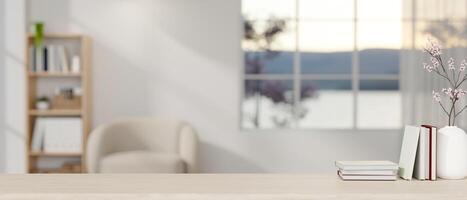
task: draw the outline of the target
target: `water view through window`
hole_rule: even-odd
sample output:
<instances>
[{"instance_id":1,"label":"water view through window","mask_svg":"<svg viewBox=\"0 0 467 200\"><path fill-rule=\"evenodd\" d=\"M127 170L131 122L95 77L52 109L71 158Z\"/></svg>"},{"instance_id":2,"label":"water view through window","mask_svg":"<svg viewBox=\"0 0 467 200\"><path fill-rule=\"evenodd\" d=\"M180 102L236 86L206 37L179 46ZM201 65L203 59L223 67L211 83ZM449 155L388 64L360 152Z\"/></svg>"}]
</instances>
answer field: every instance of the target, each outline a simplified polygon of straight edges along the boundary
<instances>
[{"instance_id":1,"label":"water view through window","mask_svg":"<svg viewBox=\"0 0 467 200\"><path fill-rule=\"evenodd\" d=\"M404 22L402 15L402 0L242 0L242 7L244 26L244 37L242 43L245 65L244 97L242 105L242 128L252 129L299 128L308 129L395 129L401 127L401 96L399 90L400 53L402 48L402 29Z\"/></svg>"}]
</instances>

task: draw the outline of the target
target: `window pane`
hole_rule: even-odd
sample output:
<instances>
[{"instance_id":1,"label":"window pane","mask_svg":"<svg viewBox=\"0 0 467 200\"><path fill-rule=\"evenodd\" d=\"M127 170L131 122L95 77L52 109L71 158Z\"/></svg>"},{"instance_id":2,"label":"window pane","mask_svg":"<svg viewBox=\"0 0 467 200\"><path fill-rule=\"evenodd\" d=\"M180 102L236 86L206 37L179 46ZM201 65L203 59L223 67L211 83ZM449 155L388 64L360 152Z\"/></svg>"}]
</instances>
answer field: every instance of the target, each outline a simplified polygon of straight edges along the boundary
<instances>
[{"instance_id":1,"label":"window pane","mask_svg":"<svg viewBox=\"0 0 467 200\"><path fill-rule=\"evenodd\" d=\"M398 89L399 89L398 80L360 80L360 90L358 94L357 126L357 128L366 129L394 129L401 128L402 124L401 113L401 95Z\"/></svg>"},{"instance_id":2,"label":"window pane","mask_svg":"<svg viewBox=\"0 0 467 200\"><path fill-rule=\"evenodd\" d=\"M424 48L427 42L427 38L432 37L436 38L444 48L463 47L467 46L467 22L445 21L436 21L434 22L421 22L416 24L417 33L416 37L420 38L417 41L417 48Z\"/></svg>"},{"instance_id":3,"label":"window pane","mask_svg":"<svg viewBox=\"0 0 467 200\"><path fill-rule=\"evenodd\" d=\"M345 19L352 20L354 15L354 10L353 8L354 4L354 0L325 0L327 1L319 0L299 0L299 14L300 19Z\"/></svg>"},{"instance_id":4,"label":"window pane","mask_svg":"<svg viewBox=\"0 0 467 200\"><path fill-rule=\"evenodd\" d=\"M296 7L295 0L242 0L242 13L245 18L252 19L266 19L271 17L284 18L295 18L295 13Z\"/></svg>"},{"instance_id":5,"label":"window pane","mask_svg":"<svg viewBox=\"0 0 467 200\"><path fill-rule=\"evenodd\" d=\"M402 43L401 37L402 35L402 24L398 21L389 22L389 21L363 21L358 23L358 40L360 72L362 74L399 74L399 56Z\"/></svg>"},{"instance_id":6,"label":"window pane","mask_svg":"<svg viewBox=\"0 0 467 200\"><path fill-rule=\"evenodd\" d=\"M402 19L402 12L403 8L402 6L403 0L357 0L357 8L358 12L357 15L358 19Z\"/></svg>"},{"instance_id":7,"label":"window pane","mask_svg":"<svg viewBox=\"0 0 467 200\"><path fill-rule=\"evenodd\" d=\"M305 21L299 23L299 50L302 52L333 52L352 51L354 42L353 41L354 31L352 21L334 22L336 21L328 22L321 22Z\"/></svg>"},{"instance_id":8,"label":"window pane","mask_svg":"<svg viewBox=\"0 0 467 200\"><path fill-rule=\"evenodd\" d=\"M265 21L245 21L245 33L242 45L244 51L245 71L249 74L292 74L293 70L293 58L294 54L291 50L295 49L296 40L295 37L295 26L293 22L279 19L272 19Z\"/></svg>"},{"instance_id":9,"label":"window pane","mask_svg":"<svg viewBox=\"0 0 467 200\"><path fill-rule=\"evenodd\" d=\"M455 19L459 19L466 20L467 16L467 0L442 0L444 1L436 0L416 0L416 14L418 20L434 20Z\"/></svg>"},{"instance_id":10,"label":"window pane","mask_svg":"<svg viewBox=\"0 0 467 200\"><path fill-rule=\"evenodd\" d=\"M300 82L302 84L300 105L298 110L299 124L299 128L337 129L352 128L353 124L353 94L351 88L351 80L304 80Z\"/></svg>"},{"instance_id":11,"label":"window pane","mask_svg":"<svg viewBox=\"0 0 467 200\"><path fill-rule=\"evenodd\" d=\"M282 128L291 127L293 124L293 80L245 80L245 97L243 101L242 112L243 110L242 123L242 128Z\"/></svg>"},{"instance_id":12,"label":"window pane","mask_svg":"<svg viewBox=\"0 0 467 200\"><path fill-rule=\"evenodd\" d=\"M325 53L313 52L300 52L301 68L301 72L304 74L351 74L352 56L352 52L329 52Z\"/></svg>"},{"instance_id":13,"label":"window pane","mask_svg":"<svg viewBox=\"0 0 467 200\"><path fill-rule=\"evenodd\" d=\"M360 67L360 74L388 74L395 75L399 74L399 58L400 50L392 49L366 49L368 50L359 51Z\"/></svg>"},{"instance_id":14,"label":"window pane","mask_svg":"<svg viewBox=\"0 0 467 200\"><path fill-rule=\"evenodd\" d=\"M353 31L352 22L301 22L299 29L300 32L299 37L299 43L301 67L302 73L306 74L310 73L317 74L350 74L351 72L352 55L351 51L353 48Z\"/></svg>"},{"instance_id":15,"label":"window pane","mask_svg":"<svg viewBox=\"0 0 467 200\"><path fill-rule=\"evenodd\" d=\"M359 21L357 25L358 34L357 41L358 41L357 46L360 50L365 49L371 48L394 49L401 49L402 25L402 21L375 21L366 21Z\"/></svg>"}]
</instances>

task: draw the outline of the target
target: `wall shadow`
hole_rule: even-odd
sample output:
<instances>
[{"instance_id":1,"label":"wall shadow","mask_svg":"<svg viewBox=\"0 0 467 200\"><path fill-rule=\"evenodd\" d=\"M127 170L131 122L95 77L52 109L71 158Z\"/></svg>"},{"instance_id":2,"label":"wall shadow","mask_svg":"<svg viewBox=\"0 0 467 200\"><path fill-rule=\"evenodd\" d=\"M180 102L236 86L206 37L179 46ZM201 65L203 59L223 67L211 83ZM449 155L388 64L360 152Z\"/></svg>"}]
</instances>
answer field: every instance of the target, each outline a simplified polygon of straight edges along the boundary
<instances>
[{"instance_id":1,"label":"wall shadow","mask_svg":"<svg viewBox=\"0 0 467 200\"><path fill-rule=\"evenodd\" d=\"M201 141L199 150L200 168L201 173L267 173L267 171L250 161L235 153L229 151L221 147Z\"/></svg>"}]
</instances>

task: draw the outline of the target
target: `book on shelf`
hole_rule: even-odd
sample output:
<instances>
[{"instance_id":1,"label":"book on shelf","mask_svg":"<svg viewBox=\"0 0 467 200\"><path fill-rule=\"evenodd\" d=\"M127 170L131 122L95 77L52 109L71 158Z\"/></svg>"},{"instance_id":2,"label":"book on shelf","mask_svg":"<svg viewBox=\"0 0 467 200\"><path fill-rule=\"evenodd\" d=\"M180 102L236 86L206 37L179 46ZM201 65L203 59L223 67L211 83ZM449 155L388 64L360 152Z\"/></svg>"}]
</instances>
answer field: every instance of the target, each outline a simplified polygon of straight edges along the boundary
<instances>
[{"instance_id":1,"label":"book on shelf","mask_svg":"<svg viewBox=\"0 0 467 200\"><path fill-rule=\"evenodd\" d=\"M33 133L33 137L31 145L31 150L36 151L41 151L47 153L82 153L82 135L83 131L82 122L81 118L71 117L51 117L49 118L37 118L35 124Z\"/></svg>"},{"instance_id":2,"label":"book on shelf","mask_svg":"<svg viewBox=\"0 0 467 200\"><path fill-rule=\"evenodd\" d=\"M436 156L437 152L436 145L437 141L436 140L437 129L435 126L427 125L421 125L420 127L410 126L405 127L401 151L399 164L401 169L399 170L401 178L408 180L412 180L412 177L419 180L436 180L437 175L436 172L436 164L437 160Z\"/></svg>"},{"instance_id":3,"label":"book on shelf","mask_svg":"<svg viewBox=\"0 0 467 200\"><path fill-rule=\"evenodd\" d=\"M43 147L44 140L44 136L45 130L44 131L45 126L43 125L45 125L43 121L46 119L42 118L36 118L33 133L33 138L31 144L31 150L34 151L42 151Z\"/></svg>"},{"instance_id":4,"label":"book on shelf","mask_svg":"<svg viewBox=\"0 0 467 200\"><path fill-rule=\"evenodd\" d=\"M29 59L31 59L30 64L30 70L33 72L47 72L64 73L68 73L71 71L69 61L70 60L68 56L67 51L64 45L46 45L37 47L31 46L29 50L31 55Z\"/></svg>"}]
</instances>

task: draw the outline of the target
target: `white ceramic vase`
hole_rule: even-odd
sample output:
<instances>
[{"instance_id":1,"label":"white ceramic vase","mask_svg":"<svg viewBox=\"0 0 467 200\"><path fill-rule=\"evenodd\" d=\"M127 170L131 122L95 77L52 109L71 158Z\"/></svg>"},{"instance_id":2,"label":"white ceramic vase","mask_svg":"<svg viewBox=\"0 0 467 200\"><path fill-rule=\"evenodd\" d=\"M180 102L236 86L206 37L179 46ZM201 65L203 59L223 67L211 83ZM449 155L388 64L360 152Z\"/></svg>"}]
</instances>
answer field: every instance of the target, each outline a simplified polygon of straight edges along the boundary
<instances>
[{"instance_id":1,"label":"white ceramic vase","mask_svg":"<svg viewBox=\"0 0 467 200\"><path fill-rule=\"evenodd\" d=\"M446 179L463 179L467 174L467 136L465 132L461 129L455 126L446 126L438 131L437 142L437 174L439 178Z\"/></svg>"}]
</instances>

